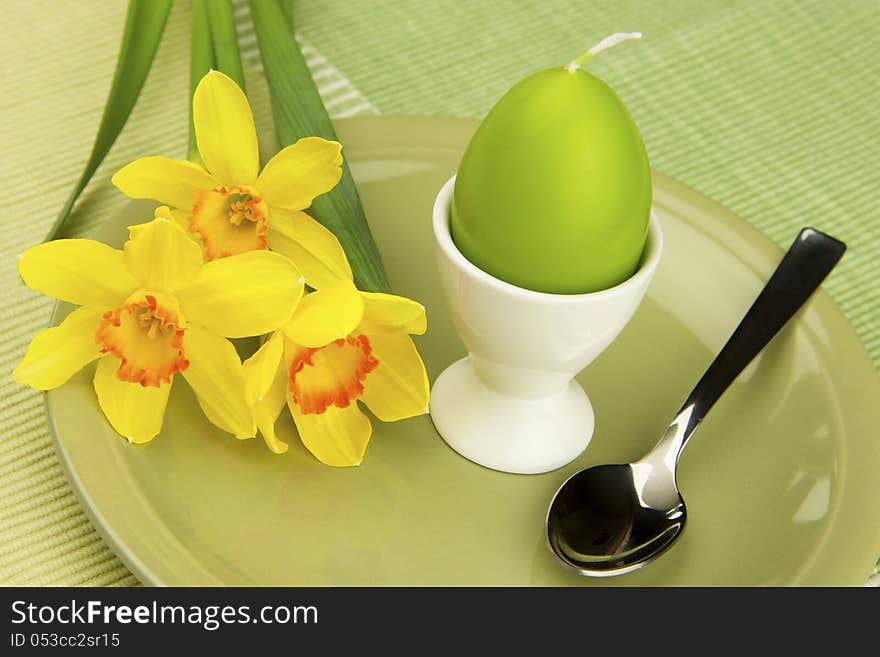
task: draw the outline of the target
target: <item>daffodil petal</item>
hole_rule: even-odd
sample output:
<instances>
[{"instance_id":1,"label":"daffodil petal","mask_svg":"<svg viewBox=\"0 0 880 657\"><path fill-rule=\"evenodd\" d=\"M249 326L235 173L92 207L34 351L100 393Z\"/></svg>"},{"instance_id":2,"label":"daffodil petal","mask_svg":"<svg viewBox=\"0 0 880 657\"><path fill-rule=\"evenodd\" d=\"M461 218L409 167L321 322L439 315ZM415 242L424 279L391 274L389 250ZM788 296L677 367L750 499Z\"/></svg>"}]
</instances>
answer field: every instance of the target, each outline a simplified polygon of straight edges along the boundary
<instances>
[{"instance_id":1,"label":"daffodil petal","mask_svg":"<svg viewBox=\"0 0 880 657\"><path fill-rule=\"evenodd\" d=\"M171 208L166 205L157 207L154 211L154 218L158 218L167 219L176 223L186 232L188 228L187 218L190 213L190 210L182 210ZM190 238L198 242L197 238L194 238L191 234L187 233Z\"/></svg>"},{"instance_id":2,"label":"daffodil petal","mask_svg":"<svg viewBox=\"0 0 880 657\"><path fill-rule=\"evenodd\" d=\"M198 278L191 284L176 291L184 317L189 321L200 325L220 335L233 338L260 335L276 329L288 320L302 297L304 286L301 274L291 261L283 255L266 251L252 251L209 262L204 265Z\"/></svg>"},{"instance_id":3,"label":"daffodil petal","mask_svg":"<svg viewBox=\"0 0 880 657\"><path fill-rule=\"evenodd\" d=\"M201 253L203 247L201 239L199 235L189 231L189 225L188 218L190 214L190 209L185 211L171 208L167 206L160 206L155 209L154 214L154 219L165 219L178 225L184 232L188 239L198 246ZM129 227L130 232L132 227Z\"/></svg>"},{"instance_id":4,"label":"daffodil petal","mask_svg":"<svg viewBox=\"0 0 880 657\"><path fill-rule=\"evenodd\" d=\"M243 368L246 379L248 401L253 404L262 399L271 386L281 365L281 361L284 349L283 336L280 332L275 332L257 351L243 363Z\"/></svg>"},{"instance_id":5,"label":"daffodil petal","mask_svg":"<svg viewBox=\"0 0 880 657\"><path fill-rule=\"evenodd\" d=\"M207 170L224 184L251 185L256 181L259 170L259 156L257 136L250 105L244 93L232 79L218 71L211 71L199 82L193 96L193 116L198 149Z\"/></svg>"},{"instance_id":6,"label":"daffodil petal","mask_svg":"<svg viewBox=\"0 0 880 657\"><path fill-rule=\"evenodd\" d=\"M285 404L287 392L288 377L287 373L283 367L279 367L275 373L275 378L261 400L256 403L254 413L257 426L266 444L270 450L277 454L284 454L288 449L288 444L278 438L275 429L275 424L279 415Z\"/></svg>"},{"instance_id":7,"label":"daffodil petal","mask_svg":"<svg viewBox=\"0 0 880 657\"><path fill-rule=\"evenodd\" d=\"M317 289L328 286L341 278L352 278L344 274L340 275L329 268L310 251L300 243L290 239L283 234L270 228L267 234L269 246L273 251L283 254L297 264L307 283L311 287Z\"/></svg>"},{"instance_id":8,"label":"daffodil petal","mask_svg":"<svg viewBox=\"0 0 880 657\"><path fill-rule=\"evenodd\" d=\"M126 196L137 199L151 199L176 208L188 210L193 206L195 192L200 189L212 189L220 186L220 182L201 167L189 161L171 159L163 156L147 156L134 161L125 166L113 175L112 182Z\"/></svg>"},{"instance_id":9,"label":"daffodil petal","mask_svg":"<svg viewBox=\"0 0 880 657\"><path fill-rule=\"evenodd\" d=\"M125 261L129 269L137 278L143 287L153 290L171 292L195 280L201 270L203 263L201 248L191 239L175 220L162 217L141 225L129 227L131 238L125 243L123 251Z\"/></svg>"},{"instance_id":10,"label":"daffodil petal","mask_svg":"<svg viewBox=\"0 0 880 657\"><path fill-rule=\"evenodd\" d=\"M361 399L380 420L390 422L428 413L429 385L424 365L411 338L402 332L396 334L368 335L374 355L380 363L367 377Z\"/></svg>"},{"instance_id":11,"label":"daffodil petal","mask_svg":"<svg viewBox=\"0 0 880 657\"><path fill-rule=\"evenodd\" d=\"M307 295L303 298L292 318L282 329L286 336L299 345L314 348L323 346L335 340L344 338L354 330L363 316L364 303L353 283L346 280L340 280Z\"/></svg>"},{"instance_id":12,"label":"daffodil petal","mask_svg":"<svg viewBox=\"0 0 880 657\"><path fill-rule=\"evenodd\" d=\"M270 159L260 174L256 185L270 206L294 210L302 210L310 206L314 198L332 189L340 180L342 173L342 163L341 146L338 142L325 140L319 137L306 137L283 149Z\"/></svg>"},{"instance_id":13,"label":"daffodil petal","mask_svg":"<svg viewBox=\"0 0 880 657\"><path fill-rule=\"evenodd\" d=\"M298 430L299 435L305 447L320 461L325 464L338 467L355 466L361 463L371 436L372 427L370 422L355 402L345 408L328 407L325 412L318 414L301 414L297 405L289 401L289 406Z\"/></svg>"},{"instance_id":14,"label":"daffodil petal","mask_svg":"<svg viewBox=\"0 0 880 657\"><path fill-rule=\"evenodd\" d=\"M426 332L427 324L425 309L423 305L408 298L389 294L361 292L361 296L364 302L364 315L358 328L359 332L369 335L401 332L420 335Z\"/></svg>"},{"instance_id":15,"label":"daffodil petal","mask_svg":"<svg viewBox=\"0 0 880 657\"><path fill-rule=\"evenodd\" d=\"M317 289L333 283L340 279L353 280L352 272L343 248L334 234L328 229L304 212L271 208L269 218L269 229L268 238L270 248L285 255L295 262L305 278L308 285Z\"/></svg>"},{"instance_id":16,"label":"daffodil petal","mask_svg":"<svg viewBox=\"0 0 880 657\"><path fill-rule=\"evenodd\" d=\"M57 326L44 330L35 336L28 347L26 355L13 372L13 377L16 382L41 390L49 390L64 384L69 378L87 364L101 355L101 349L94 338L103 313L102 309L84 307L74 310Z\"/></svg>"},{"instance_id":17,"label":"daffodil petal","mask_svg":"<svg viewBox=\"0 0 880 657\"><path fill-rule=\"evenodd\" d=\"M213 424L241 439L251 438L256 434L256 427L254 418L245 396L245 379L240 360L234 347L228 340L198 326L189 326L184 337L184 352L190 364L182 373L194 391L204 413Z\"/></svg>"},{"instance_id":18,"label":"daffodil petal","mask_svg":"<svg viewBox=\"0 0 880 657\"><path fill-rule=\"evenodd\" d=\"M115 431L133 443L142 443L149 442L160 432L172 383L163 384L159 387L145 386L120 380L116 374L120 362L117 358L108 355L99 360L94 379L94 386L100 406L105 416Z\"/></svg>"},{"instance_id":19,"label":"daffodil petal","mask_svg":"<svg viewBox=\"0 0 880 657\"><path fill-rule=\"evenodd\" d=\"M122 252L98 241L85 239L63 239L37 245L26 250L20 257L18 268L22 279L27 286L46 295L78 305L108 308L117 306L140 285L125 264Z\"/></svg>"}]
</instances>

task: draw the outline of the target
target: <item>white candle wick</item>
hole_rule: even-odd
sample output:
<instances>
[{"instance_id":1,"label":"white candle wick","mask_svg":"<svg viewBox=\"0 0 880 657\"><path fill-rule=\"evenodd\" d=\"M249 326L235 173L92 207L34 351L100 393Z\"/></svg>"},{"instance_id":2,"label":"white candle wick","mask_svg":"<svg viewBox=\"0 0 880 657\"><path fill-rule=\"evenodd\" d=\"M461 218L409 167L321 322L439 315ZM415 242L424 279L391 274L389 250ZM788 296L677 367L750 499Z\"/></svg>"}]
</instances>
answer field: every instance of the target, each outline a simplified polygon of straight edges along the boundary
<instances>
[{"instance_id":1,"label":"white candle wick","mask_svg":"<svg viewBox=\"0 0 880 657\"><path fill-rule=\"evenodd\" d=\"M588 60L597 54L618 44L625 41L639 39L643 36L641 32L621 32L609 35L603 39L577 58L567 65L567 70L572 73L579 68Z\"/></svg>"}]
</instances>

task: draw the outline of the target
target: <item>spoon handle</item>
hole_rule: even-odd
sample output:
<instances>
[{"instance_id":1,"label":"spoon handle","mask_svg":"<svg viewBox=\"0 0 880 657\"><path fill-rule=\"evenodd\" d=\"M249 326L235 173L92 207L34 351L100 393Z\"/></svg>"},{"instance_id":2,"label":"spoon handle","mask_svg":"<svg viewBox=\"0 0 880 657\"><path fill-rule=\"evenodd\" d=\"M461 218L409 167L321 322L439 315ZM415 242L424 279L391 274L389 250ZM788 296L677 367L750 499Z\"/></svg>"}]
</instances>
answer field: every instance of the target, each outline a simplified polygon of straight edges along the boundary
<instances>
[{"instance_id":1,"label":"spoon handle","mask_svg":"<svg viewBox=\"0 0 880 657\"><path fill-rule=\"evenodd\" d=\"M810 297L842 257L846 247L843 242L814 229L808 227L802 229L773 274L725 345L699 381L681 408L673 424L679 424L676 458L699 423L733 381Z\"/></svg>"}]
</instances>

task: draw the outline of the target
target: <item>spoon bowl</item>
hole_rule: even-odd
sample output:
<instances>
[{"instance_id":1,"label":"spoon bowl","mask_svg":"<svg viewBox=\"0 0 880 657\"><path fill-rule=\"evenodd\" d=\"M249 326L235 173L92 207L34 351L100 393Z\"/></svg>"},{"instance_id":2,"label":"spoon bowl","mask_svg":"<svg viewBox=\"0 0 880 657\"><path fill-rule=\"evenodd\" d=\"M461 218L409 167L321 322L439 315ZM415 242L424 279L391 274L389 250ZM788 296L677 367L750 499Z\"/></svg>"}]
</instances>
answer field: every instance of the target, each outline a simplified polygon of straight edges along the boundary
<instances>
[{"instance_id":1,"label":"spoon bowl","mask_svg":"<svg viewBox=\"0 0 880 657\"><path fill-rule=\"evenodd\" d=\"M846 248L843 242L811 228L803 228L745 316L682 406L656 446L640 460L631 464L594 466L572 475L558 490L548 510L546 528L549 547L562 565L578 574L600 577L628 573L645 565L667 550L682 535L686 522L686 508L676 482L676 467L681 453L701 421L733 381L805 303L841 258Z\"/></svg>"},{"instance_id":2,"label":"spoon bowl","mask_svg":"<svg viewBox=\"0 0 880 657\"><path fill-rule=\"evenodd\" d=\"M630 464L611 464L592 467L575 474L564 483L555 497L547 515L547 535L551 550L563 566L579 574L598 576L620 575L636 570L671 546L685 528L686 508L683 500L679 495L669 508L655 508L643 501L637 483L639 479L637 468Z\"/></svg>"}]
</instances>

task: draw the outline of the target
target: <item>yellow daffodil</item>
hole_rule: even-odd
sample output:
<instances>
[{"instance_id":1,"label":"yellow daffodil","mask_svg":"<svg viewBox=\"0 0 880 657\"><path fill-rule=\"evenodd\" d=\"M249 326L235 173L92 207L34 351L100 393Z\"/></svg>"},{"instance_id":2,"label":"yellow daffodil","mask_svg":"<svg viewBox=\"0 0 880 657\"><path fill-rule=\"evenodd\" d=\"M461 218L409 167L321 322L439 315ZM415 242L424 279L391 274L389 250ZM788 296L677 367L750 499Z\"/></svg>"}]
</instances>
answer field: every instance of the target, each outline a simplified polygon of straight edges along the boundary
<instances>
[{"instance_id":1,"label":"yellow daffodil","mask_svg":"<svg viewBox=\"0 0 880 657\"><path fill-rule=\"evenodd\" d=\"M59 386L89 362L99 359L93 382L99 404L113 429L133 443L148 442L159 433L174 375L180 372L192 387L206 416L216 425L242 439L257 433L252 411L246 402L244 373L236 350L226 337L254 336L271 331L287 321L303 293L303 279L294 265L283 255L267 252L251 252L204 264L200 248L170 216L168 208L160 208L154 221L130 228L130 237L121 251L94 240L79 239L59 240L32 247L21 256L18 269L23 280L33 290L81 306L68 315L61 324L37 334L13 374L16 381L44 391Z\"/></svg>"},{"instance_id":2,"label":"yellow daffodil","mask_svg":"<svg viewBox=\"0 0 880 657\"><path fill-rule=\"evenodd\" d=\"M341 245L333 234L303 211L310 206L314 198L332 189L341 178L341 144L316 137L304 138L278 152L260 172L257 136L250 107L245 95L233 80L218 71L211 71L202 78L193 96L193 114L197 143L204 166L160 156L143 157L125 166L113 176L113 183L129 197L152 199L175 208L175 215L202 244L206 261L268 247L287 256L296 263L311 286L318 287L341 278L351 278L351 271Z\"/></svg>"},{"instance_id":3,"label":"yellow daffodil","mask_svg":"<svg viewBox=\"0 0 880 657\"><path fill-rule=\"evenodd\" d=\"M335 466L357 466L362 460L371 435L371 422L356 403L361 400L379 420L391 422L428 412L429 386L424 366L410 335L426 332L425 307L407 298L386 294L358 292L350 280L341 279L305 296L290 320L244 363L248 400L253 405L256 423L268 446L276 453L284 453L288 446L275 435L274 424L286 401L303 443L322 463Z\"/></svg>"}]
</instances>

